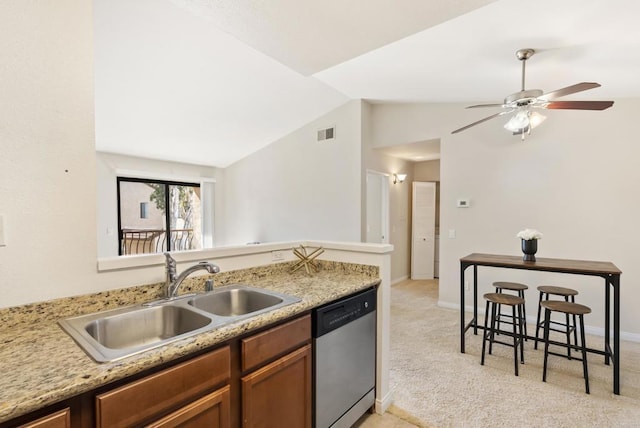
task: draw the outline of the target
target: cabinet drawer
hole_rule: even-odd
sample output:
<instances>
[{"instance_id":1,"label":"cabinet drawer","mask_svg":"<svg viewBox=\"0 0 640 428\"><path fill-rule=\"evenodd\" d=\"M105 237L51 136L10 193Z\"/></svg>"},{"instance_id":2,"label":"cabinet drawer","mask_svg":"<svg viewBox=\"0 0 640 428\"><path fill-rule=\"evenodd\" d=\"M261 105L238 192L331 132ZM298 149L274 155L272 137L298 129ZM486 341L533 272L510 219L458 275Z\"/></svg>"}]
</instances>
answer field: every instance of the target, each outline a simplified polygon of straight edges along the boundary
<instances>
[{"instance_id":1,"label":"cabinet drawer","mask_svg":"<svg viewBox=\"0 0 640 428\"><path fill-rule=\"evenodd\" d=\"M62 410L21 426L20 428L68 428L71 426L70 421L70 408L66 408Z\"/></svg>"},{"instance_id":2,"label":"cabinet drawer","mask_svg":"<svg viewBox=\"0 0 640 428\"><path fill-rule=\"evenodd\" d=\"M311 319L310 314L302 317L248 338L242 340L242 371L248 371L278 356L286 353L307 342L311 337Z\"/></svg>"},{"instance_id":3,"label":"cabinet drawer","mask_svg":"<svg viewBox=\"0 0 640 428\"><path fill-rule=\"evenodd\" d=\"M136 425L212 390L217 385L228 382L230 377L230 351L228 346L203 355L103 394L96 396L96 422L98 428L122 427Z\"/></svg>"}]
</instances>

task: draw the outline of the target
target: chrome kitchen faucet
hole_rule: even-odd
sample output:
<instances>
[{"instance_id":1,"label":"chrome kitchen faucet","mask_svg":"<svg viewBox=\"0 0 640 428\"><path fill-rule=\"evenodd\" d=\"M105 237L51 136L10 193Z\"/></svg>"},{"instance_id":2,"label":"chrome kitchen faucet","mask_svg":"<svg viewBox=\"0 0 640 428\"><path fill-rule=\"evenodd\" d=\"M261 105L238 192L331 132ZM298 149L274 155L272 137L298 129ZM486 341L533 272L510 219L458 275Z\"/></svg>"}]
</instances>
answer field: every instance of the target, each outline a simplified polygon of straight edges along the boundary
<instances>
[{"instance_id":1,"label":"chrome kitchen faucet","mask_svg":"<svg viewBox=\"0 0 640 428\"><path fill-rule=\"evenodd\" d=\"M199 270L206 270L210 273L217 273L221 270L217 265L203 261L186 269L177 276L176 261L167 251L164 254L166 258L166 299L172 299L176 297L178 290L183 281L192 273Z\"/></svg>"}]
</instances>

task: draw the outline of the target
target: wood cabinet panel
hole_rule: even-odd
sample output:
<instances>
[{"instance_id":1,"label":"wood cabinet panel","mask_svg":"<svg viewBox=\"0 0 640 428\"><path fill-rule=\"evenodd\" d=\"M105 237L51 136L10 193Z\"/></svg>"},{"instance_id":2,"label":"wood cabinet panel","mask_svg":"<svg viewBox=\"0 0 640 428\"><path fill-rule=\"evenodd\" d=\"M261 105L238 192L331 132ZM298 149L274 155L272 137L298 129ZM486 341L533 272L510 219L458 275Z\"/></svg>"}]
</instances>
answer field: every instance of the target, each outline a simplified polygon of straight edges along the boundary
<instances>
[{"instance_id":1,"label":"wood cabinet panel","mask_svg":"<svg viewBox=\"0 0 640 428\"><path fill-rule=\"evenodd\" d=\"M147 421L151 418L192 399L197 398L222 383L228 383L230 376L230 348L226 347L216 350L108 392L96 396L96 423L98 428L108 428L132 426Z\"/></svg>"},{"instance_id":2,"label":"wood cabinet panel","mask_svg":"<svg viewBox=\"0 0 640 428\"><path fill-rule=\"evenodd\" d=\"M310 314L302 317L253 336L242 340L242 371L245 372L256 368L260 365L269 360L292 350L307 342L311 337L311 319Z\"/></svg>"},{"instance_id":3,"label":"wood cabinet panel","mask_svg":"<svg viewBox=\"0 0 640 428\"><path fill-rule=\"evenodd\" d=\"M214 428L230 428L230 387L226 386L193 402L157 421L147 426L150 428L167 428L171 427L192 428L199 428L203 427Z\"/></svg>"},{"instance_id":4,"label":"wood cabinet panel","mask_svg":"<svg viewBox=\"0 0 640 428\"><path fill-rule=\"evenodd\" d=\"M70 411L69 407L46 416L34 421L21 426L20 428L68 428L71 426Z\"/></svg>"},{"instance_id":5,"label":"wood cabinet panel","mask_svg":"<svg viewBox=\"0 0 640 428\"><path fill-rule=\"evenodd\" d=\"M301 348L242 378L242 405L243 427L311 427L311 369L312 360L311 345L308 344Z\"/></svg>"}]
</instances>

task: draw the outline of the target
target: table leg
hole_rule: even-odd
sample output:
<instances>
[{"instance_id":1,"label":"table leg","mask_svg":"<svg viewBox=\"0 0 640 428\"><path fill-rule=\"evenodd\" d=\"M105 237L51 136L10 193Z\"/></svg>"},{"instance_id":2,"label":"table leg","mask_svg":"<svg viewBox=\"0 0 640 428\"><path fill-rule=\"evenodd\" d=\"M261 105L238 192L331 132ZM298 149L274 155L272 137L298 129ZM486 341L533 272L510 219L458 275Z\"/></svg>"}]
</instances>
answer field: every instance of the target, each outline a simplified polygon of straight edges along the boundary
<instances>
[{"instance_id":1,"label":"table leg","mask_svg":"<svg viewBox=\"0 0 640 428\"><path fill-rule=\"evenodd\" d=\"M477 265L474 265L474 291L473 296L474 317L473 321L474 325L474 335L478 335L478 315L477 300L478 302L477 293ZM487 316L487 314L484 315Z\"/></svg>"},{"instance_id":2,"label":"table leg","mask_svg":"<svg viewBox=\"0 0 640 428\"><path fill-rule=\"evenodd\" d=\"M465 320L465 292L464 288L465 278L465 271L466 267L461 262L460 271L460 318L461 316L460 323L460 352L465 354L465 327L466 329Z\"/></svg>"},{"instance_id":3,"label":"table leg","mask_svg":"<svg viewBox=\"0 0 640 428\"><path fill-rule=\"evenodd\" d=\"M614 292L614 307L613 311L614 321L613 334L614 334L613 357L614 385L613 390L616 395L620 395L620 279L619 275L614 275L611 279Z\"/></svg>"},{"instance_id":4,"label":"table leg","mask_svg":"<svg viewBox=\"0 0 640 428\"><path fill-rule=\"evenodd\" d=\"M610 364L610 356L608 352L605 352L611 347L610 334L610 286L610 282L609 278L605 277L605 321L604 336L605 364L608 365Z\"/></svg>"}]
</instances>

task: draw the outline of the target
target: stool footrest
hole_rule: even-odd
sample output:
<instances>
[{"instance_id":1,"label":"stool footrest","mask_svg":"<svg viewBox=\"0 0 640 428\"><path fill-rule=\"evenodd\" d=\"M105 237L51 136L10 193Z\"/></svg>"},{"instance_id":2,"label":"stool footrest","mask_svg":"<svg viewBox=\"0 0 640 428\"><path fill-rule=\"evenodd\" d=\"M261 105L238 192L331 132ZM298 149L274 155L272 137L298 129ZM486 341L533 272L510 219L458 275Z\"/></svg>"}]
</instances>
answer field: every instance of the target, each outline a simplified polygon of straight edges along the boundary
<instances>
[{"instance_id":1,"label":"stool footrest","mask_svg":"<svg viewBox=\"0 0 640 428\"><path fill-rule=\"evenodd\" d=\"M560 357L567 359L569 359L569 358L566 354L562 354L551 351L548 351L548 354ZM582 358L578 357L572 355L570 358L571 360L582 361Z\"/></svg>"},{"instance_id":2,"label":"stool footrest","mask_svg":"<svg viewBox=\"0 0 640 428\"><path fill-rule=\"evenodd\" d=\"M554 328L550 326L548 330L558 332L565 334L573 332L575 330L575 326L570 325L567 331L566 326L566 324L561 323L552 321L549 323L553 324L557 324L563 326L565 326L565 329L562 329ZM541 322L539 325L540 328L544 328L544 322Z\"/></svg>"},{"instance_id":3,"label":"stool footrest","mask_svg":"<svg viewBox=\"0 0 640 428\"><path fill-rule=\"evenodd\" d=\"M498 340L494 338L493 343L497 343L507 346L514 348L514 344L512 343L505 342ZM518 338L517 341L518 345L522 344L521 343L521 338Z\"/></svg>"}]
</instances>

